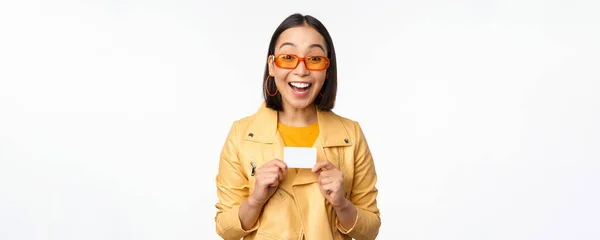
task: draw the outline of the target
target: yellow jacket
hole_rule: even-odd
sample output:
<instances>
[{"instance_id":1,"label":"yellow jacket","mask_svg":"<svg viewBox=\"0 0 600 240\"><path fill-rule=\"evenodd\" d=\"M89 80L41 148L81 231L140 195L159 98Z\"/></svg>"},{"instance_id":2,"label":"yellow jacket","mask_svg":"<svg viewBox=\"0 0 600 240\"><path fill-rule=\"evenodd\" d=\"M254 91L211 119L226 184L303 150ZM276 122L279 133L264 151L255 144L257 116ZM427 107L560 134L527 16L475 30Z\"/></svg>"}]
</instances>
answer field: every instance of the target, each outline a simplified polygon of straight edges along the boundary
<instances>
[{"instance_id":1,"label":"yellow jacket","mask_svg":"<svg viewBox=\"0 0 600 240\"><path fill-rule=\"evenodd\" d=\"M376 185L377 177L372 157L366 140L360 125L356 122L338 115L330 111L317 111L319 135L314 145L317 149L317 161L329 160L344 173L344 195L356 206L358 214L355 224L351 229L346 230L339 224L334 210L321 193L316 176L310 169L300 169L293 181L288 181L284 178L276 192L266 203L255 226L247 231L243 230L238 216L239 206L252 192L255 186L255 180L251 173L253 164L258 168L263 164L276 158L283 160L283 141L277 130L277 112L267 108L264 102L255 114L235 121L232 125L221 153L218 173L216 177L217 193L219 201L216 205L217 211L215 218L217 233L224 239L252 239L256 240L269 239L296 240L300 239L319 240L355 239L360 240L374 239L378 234L381 223L376 199L378 192Z\"/></svg>"}]
</instances>

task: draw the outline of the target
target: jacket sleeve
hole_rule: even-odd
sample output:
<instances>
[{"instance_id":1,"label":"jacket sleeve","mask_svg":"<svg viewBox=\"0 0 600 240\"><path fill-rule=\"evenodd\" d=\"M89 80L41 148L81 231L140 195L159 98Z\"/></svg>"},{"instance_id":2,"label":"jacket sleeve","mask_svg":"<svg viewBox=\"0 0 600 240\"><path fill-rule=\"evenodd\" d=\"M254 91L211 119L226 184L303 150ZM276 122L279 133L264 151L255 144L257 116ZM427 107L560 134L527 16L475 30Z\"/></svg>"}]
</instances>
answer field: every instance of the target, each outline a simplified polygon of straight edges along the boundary
<instances>
[{"instance_id":1,"label":"jacket sleeve","mask_svg":"<svg viewBox=\"0 0 600 240\"><path fill-rule=\"evenodd\" d=\"M356 146L355 151L355 169L352 190L348 199L356 206L357 212L357 217L353 227L349 229L344 229L338 220L336 225L339 231L357 240L371 240L377 237L381 224L380 213L377 204L376 198L378 194L378 190L376 187L377 177L374 162L364 134L359 124L356 122L356 129L357 136L355 142Z\"/></svg>"},{"instance_id":2,"label":"jacket sleeve","mask_svg":"<svg viewBox=\"0 0 600 240\"><path fill-rule=\"evenodd\" d=\"M217 234L226 240L238 240L256 230L260 224L258 221L250 230L243 230L239 216L239 208L241 204L249 195L248 179L245 175L237 154L238 149L237 142L239 138L237 135L236 123L234 122L229 132L225 143L221 151L218 172L216 180L218 203L216 204L217 212L215 218Z\"/></svg>"}]
</instances>

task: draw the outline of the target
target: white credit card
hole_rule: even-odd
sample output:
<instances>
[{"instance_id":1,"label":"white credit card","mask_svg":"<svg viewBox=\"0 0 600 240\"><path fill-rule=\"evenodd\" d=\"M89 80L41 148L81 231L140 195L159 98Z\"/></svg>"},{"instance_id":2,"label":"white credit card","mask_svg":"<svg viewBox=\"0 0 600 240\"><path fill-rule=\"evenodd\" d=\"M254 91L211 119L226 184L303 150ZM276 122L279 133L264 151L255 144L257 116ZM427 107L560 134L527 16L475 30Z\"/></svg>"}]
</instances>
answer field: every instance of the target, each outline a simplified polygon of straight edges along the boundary
<instances>
[{"instance_id":1,"label":"white credit card","mask_svg":"<svg viewBox=\"0 0 600 240\"><path fill-rule=\"evenodd\" d=\"M312 168L316 164L317 152L317 148L295 147L284 147L284 153L283 160L287 165L288 168Z\"/></svg>"}]
</instances>

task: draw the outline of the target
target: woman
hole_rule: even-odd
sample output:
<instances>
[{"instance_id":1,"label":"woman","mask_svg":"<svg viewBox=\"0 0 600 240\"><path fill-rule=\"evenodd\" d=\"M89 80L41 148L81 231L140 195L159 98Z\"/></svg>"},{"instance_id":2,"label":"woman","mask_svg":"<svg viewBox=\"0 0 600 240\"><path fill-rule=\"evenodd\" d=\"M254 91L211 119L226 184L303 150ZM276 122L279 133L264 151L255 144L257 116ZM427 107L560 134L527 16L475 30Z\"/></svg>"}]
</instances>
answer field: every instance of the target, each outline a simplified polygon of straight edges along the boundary
<instances>
[{"instance_id":1,"label":"woman","mask_svg":"<svg viewBox=\"0 0 600 240\"><path fill-rule=\"evenodd\" d=\"M376 239L381 223L376 199L378 192L375 186L377 177L372 157L364 135L357 122L337 115L331 111L335 103L337 84L336 59L332 38L319 20L307 15L293 14L284 20L275 31L269 46L263 86L264 102L254 115L234 121L222 150L216 183L219 201L216 205L217 213L215 219L217 232L223 239L307 239L314 240L341 239ZM316 162L312 168L287 168L282 149L287 146L300 147L313 147L317 149Z\"/></svg>"}]
</instances>

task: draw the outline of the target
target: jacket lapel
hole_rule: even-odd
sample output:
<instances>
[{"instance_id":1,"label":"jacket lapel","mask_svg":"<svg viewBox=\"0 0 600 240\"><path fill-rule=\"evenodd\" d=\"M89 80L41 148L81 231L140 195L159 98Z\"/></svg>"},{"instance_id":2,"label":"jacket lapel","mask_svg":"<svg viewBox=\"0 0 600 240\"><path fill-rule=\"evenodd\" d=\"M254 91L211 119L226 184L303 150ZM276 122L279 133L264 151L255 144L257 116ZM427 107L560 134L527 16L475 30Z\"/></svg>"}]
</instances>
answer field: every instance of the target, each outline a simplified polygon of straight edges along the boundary
<instances>
[{"instance_id":1,"label":"jacket lapel","mask_svg":"<svg viewBox=\"0 0 600 240\"><path fill-rule=\"evenodd\" d=\"M277 125L278 117L277 112L266 107L266 103L263 101L258 111L254 115L251 120L247 129L246 130L244 140L270 144L277 142Z\"/></svg>"},{"instance_id":2,"label":"jacket lapel","mask_svg":"<svg viewBox=\"0 0 600 240\"><path fill-rule=\"evenodd\" d=\"M313 147L317 149L317 162L329 160L335 163L335 156L328 156L326 153L326 148L335 147L348 146L352 145L348 136L347 130L346 130L338 116L331 112L321 111L317 111L317 115L319 128L319 135L313 145ZM293 186L317 182L317 176L309 169L301 169L295 179L294 178Z\"/></svg>"}]
</instances>

